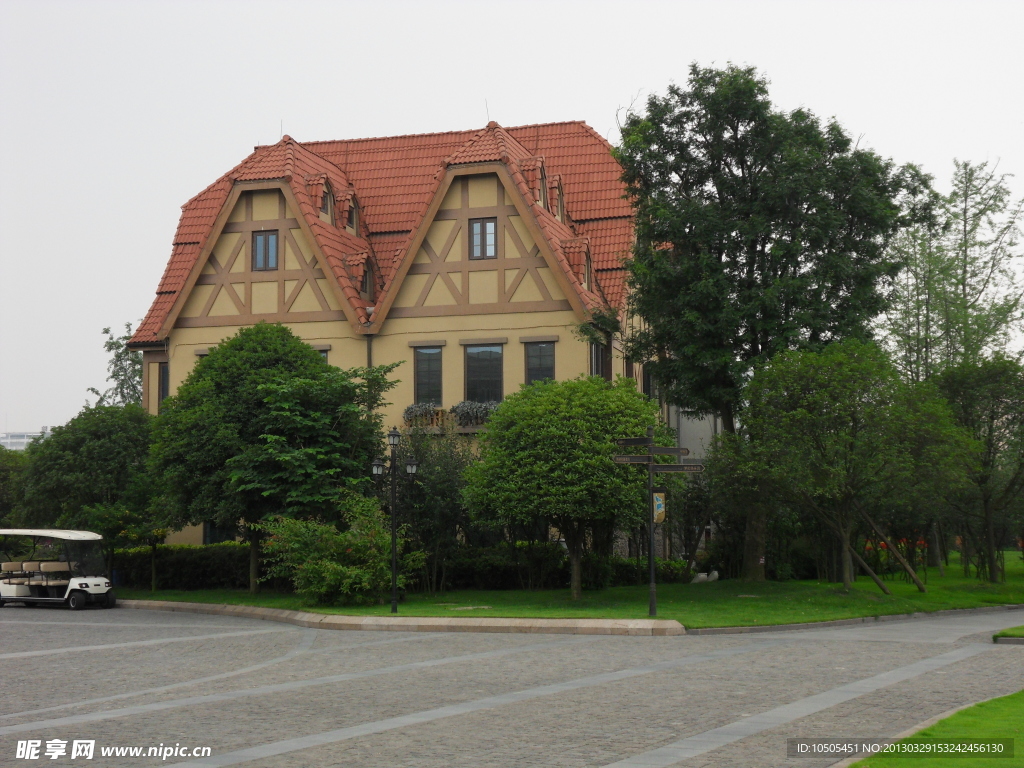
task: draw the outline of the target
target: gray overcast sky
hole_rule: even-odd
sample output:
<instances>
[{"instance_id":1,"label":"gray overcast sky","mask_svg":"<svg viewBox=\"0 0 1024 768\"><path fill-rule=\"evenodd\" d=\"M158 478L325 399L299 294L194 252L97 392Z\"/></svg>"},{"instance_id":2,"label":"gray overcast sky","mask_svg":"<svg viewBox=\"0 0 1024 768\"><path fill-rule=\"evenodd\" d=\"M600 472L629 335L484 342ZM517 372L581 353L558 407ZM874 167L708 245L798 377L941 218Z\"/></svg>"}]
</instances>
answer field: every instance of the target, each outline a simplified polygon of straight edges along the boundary
<instances>
[{"instance_id":1,"label":"gray overcast sky","mask_svg":"<svg viewBox=\"0 0 1024 768\"><path fill-rule=\"evenodd\" d=\"M775 1L633 2L310 2L143 0L132 2L0 1L0 431L30 430L65 422L83 406L87 387L106 388L101 328L138 322L149 306L166 261L181 205L248 154L256 143L275 142L283 131L302 141L482 128L490 117L505 125L583 119L615 143L617 114L673 81L684 83L689 62L753 64L770 78L775 104L836 117L862 144L900 162L918 162L944 187L954 159L1000 161L1000 170L1018 174L1012 185L1017 195L1024 193L1024 40L1024 2Z\"/></svg>"}]
</instances>

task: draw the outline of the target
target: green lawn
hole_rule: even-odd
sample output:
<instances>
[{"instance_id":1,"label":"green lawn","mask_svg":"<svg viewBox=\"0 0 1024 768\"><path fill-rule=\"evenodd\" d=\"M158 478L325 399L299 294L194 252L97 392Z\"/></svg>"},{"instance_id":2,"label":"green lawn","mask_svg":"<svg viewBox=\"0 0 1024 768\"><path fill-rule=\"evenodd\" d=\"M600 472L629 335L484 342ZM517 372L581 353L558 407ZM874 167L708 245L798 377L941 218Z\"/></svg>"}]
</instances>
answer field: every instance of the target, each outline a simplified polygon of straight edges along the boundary
<instances>
[{"instance_id":1,"label":"green lawn","mask_svg":"<svg viewBox=\"0 0 1024 768\"><path fill-rule=\"evenodd\" d=\"M960 711L902 741L909 742L940 738L997 739L1011 738L1015 740L1013 758L947 758L937 759L933 756L917 757L873 757L857 762L852 768L908 768L912 766L940 766L944 768L1024 768L1024 690L1015 694L981 703Z\"/></svg>"},{"instance_id":2,"label":"green lawn","mask_svg":"<svg viewBox=\"0 0 1024 768\"><path fill-rule=\"evenodd\" d=\"M1024 625L1003 630L995 634L994 637L1024 637Z\"/></svg>"},{"instance_id":3,"label":"green lawn","mask_svg":"<svg viewBox=\"0 0 1024 768\"><path fill-rule=\"evenodd\" d=\"M992 584L965 577L957 566L946 569L947 576L940 578L936 569L929 569L927 594L920 594L913 585L900 580L886 582L894 595L885 597L869 579L859 578L851 594L843 594L837 585L810 581L768 582L757 585L731 580L700 584L667 584L658 587L658 618L675 619L690 628L783 624L1017 603L1024 604L1024 565L1018 552L1006 552L1007 580L1005 584ZM610 588L602 591L586 592L578 603L571 602L568 590L520 591L457 591L434 597L411 593L399 606L399 613L408 616L572 618L647 618L648 597L647 586ZM297 595L264 592L252 597L247 592L223 590L178 591L117 590L120 598L238 604L354 615L388 615L390 606L320 608L305 606Z\"/></svg>"}]
</instances>

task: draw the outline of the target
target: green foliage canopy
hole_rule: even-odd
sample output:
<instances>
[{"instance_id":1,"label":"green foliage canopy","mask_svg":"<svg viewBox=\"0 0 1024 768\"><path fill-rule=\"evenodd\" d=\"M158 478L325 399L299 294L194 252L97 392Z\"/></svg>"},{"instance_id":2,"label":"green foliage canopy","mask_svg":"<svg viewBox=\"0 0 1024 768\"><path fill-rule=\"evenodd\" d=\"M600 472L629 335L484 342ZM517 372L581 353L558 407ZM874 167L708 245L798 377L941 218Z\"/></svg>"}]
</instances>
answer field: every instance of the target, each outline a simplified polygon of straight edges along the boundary
<instances>
[{"instance_id":1,"label":"green foliage canopy","mask_svg":"<svg viewBox=\"0 0 1024 768\"><path fill-rule=\"evenodd\" d=\"M968 363L946 369L936 380L940 389L950 402L956 419L980 445L980 459L971 469L969 485L949 498L959 515L964 538L970 538L984 555L979 572L985 573L992 582L1000 579L998 560L999 543L1009 537L1010 516L1019 506L1024 489L1024 367L1016 360L999 355L975 364Z\"/></svg>"},{"instance_id":2,"label":"green foliage canopy","mask_svg":"<svg viewBox=\"0 0 1024 768\"><path fill-rule=\"evenodd\" d=\"M614 464L611 457L621 450L613 443L616 438L644 436L648 427L661 423L658 405L636 391L635 382L622 378L611 384L595 376L560 382L550 381L537 382L506 398L494 413L481 440L481 460L467 471L466 501L476 515L507 525L549 520L565 538L572 566L572 589L574 598L580 597L580 564L586 540L607 536L617 528L628 528L639 524L645 516L645 475L638 467ZM662 424L658 434L660 444L670 445L672 436Z\"/></svg>"},{"instance_id":3,"label":"green foliage canopy","mask_svg":"<svg viewBox=\"0 0 1024 768\"><path fill-rule=\"evenodd\" d=\"M692 65L686 89L672 85L665 97L649 97L645 114L629 114L622 129L622 145L616 152L637 211L634 256L629 264L632 313L643 322L633 327L626 349L634 359L647 361L667 400L695 413L721 415L726 431L733 431L744 385L754 368L782 350L799 347L818 348L834 340L867 336L867 323L885 307L883 288L900 266L886 251L886 243L914 218L926 213L928 181L914 166L901 167L857 146L835 120L823 123L806 109L778 112L769 101L767 80L751 68L707 69Z\"/></svg>"},{"instance_id":4,"label":"green foliage canopy","mask_svg":"<svg viewBox=\"0 0 1024 768\"><path fill-rule=\"evenodd\" d=\"M853 576L849 553L851 537L860 518L877 511L906 505L937 503L943 492L962 484L973 457L973 443L955 424L947 404L930 384L913 385L903 382L881 349L853 340L830 345L819 352L801 350L782 353L756 372L747 390L749 402L743 421L749 440L732 437L733 451L739 453L738 469L749 478L761 478L764 491L772 491L781 502L799 505L815 514L831 528L844 548L843 583L848 589Z\"/></svg>"},{"instance_id":5,"label":"green foliage canopy","mask_svg":"<svg viewBox=\"0 0 1024 768\"><path fill-rule=\"evenodd\" d=\"M13 515L21 500L23 476L27 462L25 452L10 450L0 446L0 526L7 525L13 522Z\"/></svg>"},{"instance_id":6,"label":"green foliage canopy","mask_svg":"<svg viewBox=\"0 0 1024 768\"><path fill-rule=\"evenodd\" d=\"M370 462L381 452L380 417L375 412L391 385L386 378L393 366L343 371L334 368L284 326L262 323L243 330L211 351L195 367L174 397L168 398L156 423L152 456L154 468L161 474L171 521L177 526L212 521L221 525L252 524L273 515L331 518L339 496L345 485L360 487L368 480Z\"/></svg>"},{"instance_id":7,"label":"green foliage canopy","mask_svg":"<svg viewBox=\"0 0 1024 768\"><path fill-rule=\"evenodd\" d=\"M47 439L35 442L26 451L27 465L24 475L24 503L22 522L27 525L52 526L61 518L66 522L77 520L85 508L96 505L112 505L142 513L149 503L146 469L153 419L138 405L112 406L98 405L85 408L65 425L55 427Z\"/></svg>"}]
</instances>

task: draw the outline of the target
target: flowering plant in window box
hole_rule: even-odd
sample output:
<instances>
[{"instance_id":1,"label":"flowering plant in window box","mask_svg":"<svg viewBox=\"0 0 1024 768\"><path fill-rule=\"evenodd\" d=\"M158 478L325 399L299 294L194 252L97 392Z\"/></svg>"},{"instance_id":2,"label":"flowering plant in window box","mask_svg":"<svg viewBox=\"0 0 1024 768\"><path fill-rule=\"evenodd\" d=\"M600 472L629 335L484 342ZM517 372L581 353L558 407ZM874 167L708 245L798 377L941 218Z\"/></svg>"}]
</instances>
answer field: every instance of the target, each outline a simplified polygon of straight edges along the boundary
<instances>
[{"instance_id":1,"label":"flowering plant in window box","mask_svg":"<svg viewBox=\"0 0 1024 768\"><path fill-rule=\"evenodd\" d=\"M479 426L484 424L500 403L496 401L481 402L463 401L456 404L449 411L454 416L458 426L463 427Z\"/></svg>"}]
</instances>

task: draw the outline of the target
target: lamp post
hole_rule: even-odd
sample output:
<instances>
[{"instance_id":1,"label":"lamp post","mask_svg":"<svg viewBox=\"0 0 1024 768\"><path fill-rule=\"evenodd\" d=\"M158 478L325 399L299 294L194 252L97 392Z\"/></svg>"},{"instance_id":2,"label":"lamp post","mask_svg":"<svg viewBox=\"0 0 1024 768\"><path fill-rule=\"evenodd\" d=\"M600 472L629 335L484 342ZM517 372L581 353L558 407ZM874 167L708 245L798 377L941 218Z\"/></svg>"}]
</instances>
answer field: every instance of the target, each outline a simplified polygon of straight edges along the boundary
<instances>
[{"instance_id":1,"label":"lamp post","mask_svg":"<svg viewBox=\"0 0 1024 768\"><path fill-rule=\"evenodd\" d=\"M383 475L387 465L390 474L390 507L391 529L391 614L397 614L398 610L397 577L397 519L396 515L397 497L397 449L402 435L396 428L392 428L387 435L387 439L391 452L390 465L378 458L372 462L372 470L374 475L379 477ZM410 476L417 474L418 462L410 455L406 462L406 473Z\"/></svg>"}]
</instances>

